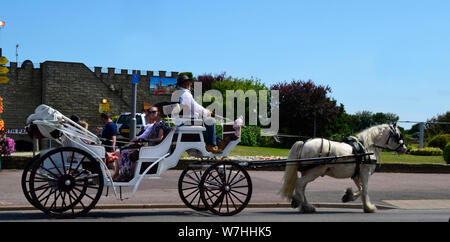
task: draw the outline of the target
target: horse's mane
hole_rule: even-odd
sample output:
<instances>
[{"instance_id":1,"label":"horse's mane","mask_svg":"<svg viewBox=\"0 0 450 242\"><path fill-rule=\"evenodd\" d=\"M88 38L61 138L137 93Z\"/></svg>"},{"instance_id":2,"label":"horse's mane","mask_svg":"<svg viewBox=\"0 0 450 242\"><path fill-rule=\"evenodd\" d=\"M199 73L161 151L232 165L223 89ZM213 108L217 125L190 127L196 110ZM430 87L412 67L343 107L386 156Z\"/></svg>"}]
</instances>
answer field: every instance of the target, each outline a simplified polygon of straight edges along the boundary
<instances>
[{"instance_id":1,"label":"horse's mane","mask_svg":"<svg viewBox=\"0 0 450 242\"><path fill-rule=\"evenodd\" d=\"M357 138L362 141L365 147L368 148L374 145L377 140L383 135L385 129L389 129L389 125L385 124L380 124L382 125L376 125L365 129L356 135Z\"/></svg>"}]
</instances>

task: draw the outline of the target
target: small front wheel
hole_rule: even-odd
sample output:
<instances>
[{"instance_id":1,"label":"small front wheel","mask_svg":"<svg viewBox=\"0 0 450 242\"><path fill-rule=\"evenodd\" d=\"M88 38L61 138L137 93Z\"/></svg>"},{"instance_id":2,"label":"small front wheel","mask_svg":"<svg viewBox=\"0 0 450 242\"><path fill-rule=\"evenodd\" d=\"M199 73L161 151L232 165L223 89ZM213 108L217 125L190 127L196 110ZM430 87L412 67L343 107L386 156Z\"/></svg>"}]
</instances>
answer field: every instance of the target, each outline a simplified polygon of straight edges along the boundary
<instances>
[{"instance_id":1,"label":"small front wheel","mask_svg":"<svg viewBox=\"0 0 450 242\"><path fill-rule=\"evenodd\" d=\"M202 211L207 210L201 199L200 194L199 183L200 185L201 178L204 172L204 168L188 166L183 171L180 176L178 183L178 189L180 197L184 204L188 207L194 210L198 211Z\"/></svg>"},{"instance_id":2,"label":"small front wheel","mask_svg":"<svg viewBox=\"0 0 450 242\"><path fill-rule=\"evenodd\" d=\"M248 204L250 200L252 192L252 181L247 171L243 167L236 163L227 161L228 162L223 162L217 163L208 168L203 175L200 184L200 192L201 198L207 209L216 214L222 216L229 216L234 215L242 211Z\"/></svg>"}]
</instances>

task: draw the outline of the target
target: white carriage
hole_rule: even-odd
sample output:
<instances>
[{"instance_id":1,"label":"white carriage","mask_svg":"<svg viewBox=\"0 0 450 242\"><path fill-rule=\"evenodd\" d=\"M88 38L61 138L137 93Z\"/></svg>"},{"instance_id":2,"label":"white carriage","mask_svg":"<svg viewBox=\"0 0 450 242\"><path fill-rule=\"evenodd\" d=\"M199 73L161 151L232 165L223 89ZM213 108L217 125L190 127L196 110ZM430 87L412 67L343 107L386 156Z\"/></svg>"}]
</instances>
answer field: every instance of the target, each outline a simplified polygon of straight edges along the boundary
<instances>
[{"instance_id":1,"label":"white carriage","mask_svg":"<svg viewBox=\"0 0 450 242\"><path fill-rule=\"evenodd\" d=\"M201 157L204 162L187 166L181 174L178 184L178 188L181 199L189 207L196 210L209 210L218 215L232 215L241 211L249 202L252 189L251 181L247 172L240 165L230 162L222 161L217 157L226 157L233 148L240 142L240 138L230 141L221 154L210 153L206 150L203 135L206 127L200 126L188 126L184 125L171 128L170 132L165 136L162 142L155 146L142 146L139 150L139 158L136 163L133 178L127 182L114 182L112 176L104 161L106 151L98 137L52 108L41 104L27 120L29 132L36 137L44 137L51 138L62 145L61 147L45 150L31 160L24 170L22 178L22 186L25 196L30 203L52 217L67 218L83 215L94 208L103 193L104 187L111 187L114 193L118 197L117 189L122 187L133 187L132 197L134 196L143 180L157 178L165 171L177 166L182 154L187 151L191 155ZM223 134L235 131L225 124ZM213 163L209 161L221 161Z\"/></svg>"}]
</instances>

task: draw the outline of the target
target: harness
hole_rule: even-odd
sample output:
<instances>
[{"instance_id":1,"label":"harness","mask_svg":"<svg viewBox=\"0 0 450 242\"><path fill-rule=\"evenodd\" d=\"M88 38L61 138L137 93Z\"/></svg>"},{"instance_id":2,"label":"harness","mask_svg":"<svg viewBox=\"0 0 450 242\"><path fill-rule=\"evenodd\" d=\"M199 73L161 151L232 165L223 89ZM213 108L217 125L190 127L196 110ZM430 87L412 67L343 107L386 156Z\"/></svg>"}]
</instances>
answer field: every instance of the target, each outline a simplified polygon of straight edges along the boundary
<instances>
[{"instance_id":1,"label":"harness","mask_svg":"<svg viewBox=\"0 0 450 242\"><path fill-rule=\"evenodd\" d=\"M350 137L346 137L343 142L346 143L352 147L354 156L355 155L360 154L367 153L366 149L365 148L362 144L357 138L353 136L348 136ZM360 172L360 166L363 162L363 156L355 156L355 165L356 163L355 171L351 178L353 179L354 178L358 176ZM375 163L378 161L369 159L369 164Z\"/></svg>"},{"instance_id":2,"label":"harness","mask_svg":"<svg viewBox=\"0 0 450 242\"><path fill-rule=\"evenodd\" d=\"M398 134L395 129L392 125L389 125L390 131L389 135L385 143L385 146L383 146L373 145L377 148L385 149L391 151L398 152L402 147L404 145L403 138L402 134ZM399 146L397 148L393 149L386 147L388 145L391 138L395 139L396 143L398 143Z\"/></svg>"}]
</instances>

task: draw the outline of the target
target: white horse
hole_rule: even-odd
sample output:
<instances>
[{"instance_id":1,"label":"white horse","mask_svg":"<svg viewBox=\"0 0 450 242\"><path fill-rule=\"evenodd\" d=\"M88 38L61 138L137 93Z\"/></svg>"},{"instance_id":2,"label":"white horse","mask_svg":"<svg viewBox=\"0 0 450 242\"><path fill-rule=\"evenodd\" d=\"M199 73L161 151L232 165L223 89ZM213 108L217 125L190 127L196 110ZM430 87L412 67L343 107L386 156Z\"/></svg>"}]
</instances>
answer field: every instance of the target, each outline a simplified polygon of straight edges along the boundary
<instances>
[{"instance_id":1,"label":"white horse","mask_svg":"<svg viewBox=\"0 0 450 242\"><path fill-rule=\"evenodd\" d=\"M283 180L283 184L280 192L281 196L292 201L293 207L299 206L300 212L307 213L311 213L315 212L315 207L308 203L305 194L306 185L318 177L327 175L336 178L352 178L359 190L355 194L349 187L343 197L342 202L354 201L361 195L363 204L364 212L371 213L376 212L376 207L370 202L368 194L368 184L369 178L376 168L376 164L372 163L371 164L365 163L358 165L356 163L336 164L329 164L319 165L301 172L302 176L299 179L297 173L299 167L299 163L287 163ZM361 146L362 145L367 153L375 153L370 158L375 161L378 160L381 150L386 149L393 151L400 155L406 153L407 149L404 143L403 138L396 124L392 125L383 124L368 128L361 132L355 137ZM288 159L312 158L323 156L338 156L353 155L353 150L352 146L346 143L336 142L318 138L314 138L305 142L301 141L296 142L289 151Z\"/></svg>"}]
</instances>

